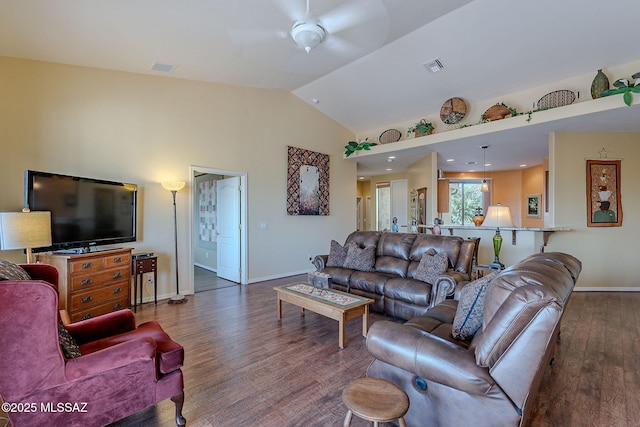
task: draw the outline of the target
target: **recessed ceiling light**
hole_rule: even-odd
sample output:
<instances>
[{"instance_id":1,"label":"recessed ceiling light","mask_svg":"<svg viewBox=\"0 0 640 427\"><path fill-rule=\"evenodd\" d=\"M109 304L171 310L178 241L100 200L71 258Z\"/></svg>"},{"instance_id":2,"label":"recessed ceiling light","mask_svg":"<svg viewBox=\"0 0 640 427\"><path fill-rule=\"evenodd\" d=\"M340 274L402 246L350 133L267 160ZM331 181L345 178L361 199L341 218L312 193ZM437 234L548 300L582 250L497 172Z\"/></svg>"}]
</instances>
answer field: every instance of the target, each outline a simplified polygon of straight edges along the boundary
<instances>
[{"instance_id":1,"label":"recessed ceiling light","mask_svg":"<svg viewBox=\"0 0 640 427\"><path fill-rule=\"evenodd\" d=\"M360 180L364 180L364 177L362 176L359 177Z\"/></svg>"},{"instance_id":2,"label":"recessed ceiling light","mask_svg":"<svg viewBox=\"0 0 640 427\"><path fill-rule=\"evenodd\" d=\"M452 162L456 160L452 158L451 158L450 159L446 159L447 162Z\"/></svg>"},{"instance_id":3,"label":"recessed ceiling light","mask_svg":"<svg viewBox=\"0 0 640 427\"><path fill-rule=\"evenodd\" d=\"M524 164L521 164L518 166L522 167L526 167L528 165Z\"/></svg>"},{"instance_id":4,"label":"recessed ceiling light","mask_svg":"<svg viewBox=\"0 0 640 427\"><path fill-rule=\"evenodd\" d=\"M395 156L389 156L388 159L394 159L397 157Z\"/></svg>"},{"instance_id":5,"label":"recessed ceiling light","mask_svg":"<svg viewBox=\"0 0 640 427\"><path fill-rule=\"evenodd\" d=\"M484 166L486 167L487 166L491 166L491 163L485 163Z\"/></svg>"},{"instance_id":6,"label":"recessed ceiling light","mask_svg":"<svg viewBox=\"0 0 640 427\"><path fill-rule=\"evenodd\" d=\"M386 171L392 171L392 168L387 168Z\"/></svg>"},{"instance_id":7,"label":"recessed ceiling light","mask_svg":"<svg viewBox=\"0 0 640 427\"><path fill-rule=\"evenodd\" d=\"M319 102L319 99L315 98L312 98L311 101L314 104L319 104L320 100Z\"/></svg>"},{"instance_id":8,"label":"recessed ceiling light","mask_svg":"<svg viewBox=\"0 0 640 427\"><path fill-rule=\"evenodd\" d=\"M472 161L468 161L464 164L470 165L474 165L478 162Z\"/></svg>"}]
</instances>

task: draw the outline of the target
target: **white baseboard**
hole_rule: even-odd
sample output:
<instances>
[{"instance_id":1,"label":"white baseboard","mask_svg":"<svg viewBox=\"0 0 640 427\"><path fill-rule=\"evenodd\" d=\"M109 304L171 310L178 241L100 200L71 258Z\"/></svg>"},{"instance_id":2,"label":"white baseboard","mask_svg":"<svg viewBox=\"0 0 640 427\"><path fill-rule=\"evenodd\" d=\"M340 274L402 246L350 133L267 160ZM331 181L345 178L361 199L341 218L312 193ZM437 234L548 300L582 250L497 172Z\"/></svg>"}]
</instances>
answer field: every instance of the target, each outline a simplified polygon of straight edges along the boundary
<instances>
[{"instance_id":1,"label":"white baseboard","mask_svg":"<svg viewBox=\"0 0 640 427\"><path fill-rule=\"evenodd\" d=\"M217 269L198 263L194 263L194 266L207 270L212 272L217 273Z\"/></svg>"},{"instance_id":2,"label":"white baseboard","mask_svg":"<svg viewBox=\"0 0 640 427\"><path fill-rule=\"evenodd\" d=\"M311 269L295 272L291 272L270 276L264 276L264 277L249 279L248 284L256 283L270 280L279 279L296 275L305 274L306 274L312 271L315 271L315 268L309 268Z\"/></svg>"},{"instance_id":3,"label":"white baseboard","mask_svg":"<svg viewBox=\"0 0 640 427\"><path fill-rule=\"evenodd\" d=\"M640 292L640 287L575 287L573 291L580 292Z\"/></svg>"}]
</instances>

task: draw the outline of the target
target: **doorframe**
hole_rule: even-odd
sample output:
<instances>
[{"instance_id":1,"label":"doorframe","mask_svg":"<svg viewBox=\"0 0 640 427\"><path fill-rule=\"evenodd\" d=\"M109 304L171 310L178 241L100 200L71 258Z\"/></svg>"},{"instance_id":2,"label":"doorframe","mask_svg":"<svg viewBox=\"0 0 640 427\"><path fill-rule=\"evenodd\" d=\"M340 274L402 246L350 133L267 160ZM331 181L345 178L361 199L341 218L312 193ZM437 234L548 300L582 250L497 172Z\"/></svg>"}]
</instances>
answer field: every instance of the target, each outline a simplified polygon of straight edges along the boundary
<instances>
[{"instance_id":1,"label":"doorframe","mask_svg":"<svg viewBox=\"0 0 640 427\"><path fill-rule=\"evenodd\" d=\"M189 266L190 288L191 292L194 293L194 268L195 262L193 249L195 242L193 241L195 233L194 215L196 186L195 185L195 172L217 175L234 176L240 177L240 270L240 284L247 285L247 243L248 239L247 232L247 173L239 171L232 171L193 165L189 167L189 177L191 190L189 197L189 258L190 262Z\"/></svg>"}]
</instances>

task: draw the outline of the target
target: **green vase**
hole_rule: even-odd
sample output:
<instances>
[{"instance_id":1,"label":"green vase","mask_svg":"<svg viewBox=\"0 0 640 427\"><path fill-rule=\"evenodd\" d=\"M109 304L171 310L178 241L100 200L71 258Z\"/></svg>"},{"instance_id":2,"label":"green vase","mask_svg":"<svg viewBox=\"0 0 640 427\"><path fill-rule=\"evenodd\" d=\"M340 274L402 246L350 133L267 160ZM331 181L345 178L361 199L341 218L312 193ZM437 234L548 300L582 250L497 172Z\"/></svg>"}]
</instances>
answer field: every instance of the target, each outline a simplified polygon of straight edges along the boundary
<instances>
[{"instance_id":1,"label":"green vase","mask_svg":"<svg viewBox=\"0 0 640 427\"><path fill-rule=\"evenodd\" d=\"M599 98L602 96L602 92L609 90L610 86L609 80L605 74L599 69L592 83L591 88L591 95L593 99Z\"/></svg>"}]
</instances>

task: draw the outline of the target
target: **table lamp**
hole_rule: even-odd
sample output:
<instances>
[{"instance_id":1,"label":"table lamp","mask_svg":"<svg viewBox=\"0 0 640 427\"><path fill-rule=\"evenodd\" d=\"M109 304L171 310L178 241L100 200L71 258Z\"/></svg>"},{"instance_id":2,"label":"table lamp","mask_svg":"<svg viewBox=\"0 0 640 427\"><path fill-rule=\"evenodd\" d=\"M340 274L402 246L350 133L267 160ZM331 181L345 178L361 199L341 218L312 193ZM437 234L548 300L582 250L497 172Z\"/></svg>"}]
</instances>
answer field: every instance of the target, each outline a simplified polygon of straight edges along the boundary
<instances>
[{"instance_id":1,"label":"table lamp","mask_svg":"<svg viewBox=\"0 0 640 427\"><path fill-rule=\"evenodd\" d=\"M32 212L27 208L20 212L4 212L0 213L0 250L26 249L27 263L32 263L32 248L51 246L52 242L51 231L51 213L42 211Z\"/></svg>"},{"instance_id":2,"label":"table lamp","mask_svg":"<svg viewBox=\"0 0 640 427\"><path fill-rule=\"evenodd\" d=\"M499 255L503 239L500 233L500 227L514 227L511 216L510 209L508 206L496 205L488 206L487 214L485 215L485 219L482 225L486 227L496 227L496 233L493 238L494 254L495 257L493 263L489 264L489 267L493 269L503 269L504 265L499 261Z\"/></svg>"}]
</instances>

